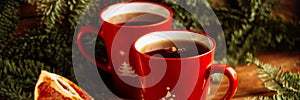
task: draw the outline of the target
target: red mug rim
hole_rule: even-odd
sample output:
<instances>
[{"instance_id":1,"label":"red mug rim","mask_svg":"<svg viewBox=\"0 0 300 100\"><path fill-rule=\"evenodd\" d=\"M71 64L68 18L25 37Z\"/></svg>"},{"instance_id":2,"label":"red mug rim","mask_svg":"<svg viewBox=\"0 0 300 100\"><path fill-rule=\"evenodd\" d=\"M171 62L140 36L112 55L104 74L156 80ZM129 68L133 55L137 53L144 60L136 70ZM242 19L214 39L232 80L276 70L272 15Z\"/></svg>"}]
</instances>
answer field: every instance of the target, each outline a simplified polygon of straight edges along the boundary
<instances>
[{"instance_id":1,"label":"red mug rim","mask_svg":"<svg viewBox=\"0 0 300 100\"><path fill-rule=\"evenodd\" d=\"M151 32L140 37L136 40L134 41L133 46L134 51L141 55L142 55L147 58L156 59L172 60L185 60L199 58L207 55L213 53L216 47L216 43L214 39L210 36L202 32L188 31L182 31L184 30L177 31L176 29L176 32L188 32L194 34L202 35L208 38L212 41L213 45L211 49L209 51L202 54L188 57L172 58L166 58L151 56L144 53L142 53L136 49L135 45L136 43L141 37L151 34L153 32ZM160 32L167 32L165 31L157 31Z\"/></svg>"},{"instance_id":2,"label":"red mug rim","mask_svg":"<svg viewBox=\"0 0 300 100\"><path fill-rule=\"evenodd\" d=\"M138 27L136 28L145 27L151 27L166 23L167 21L171 20L174 14L171 8L170 8L165 5L153 2L143 1L137 1L133 2L122 2L110 5L110 6L104 8L99 14L99 16L100 20L104 22L112 25L118 27L128 27L133 28ZM124 4L128 4L131 3L142 3L153 4L158 5L166 9L167 9L170 14L166 19L160 22L152 24L146 25L134 26L120 25L111 23L105 20L104 19L101 15L106 11L110 8L109 7L116 5Z\"/></svg>"}]
</instances>

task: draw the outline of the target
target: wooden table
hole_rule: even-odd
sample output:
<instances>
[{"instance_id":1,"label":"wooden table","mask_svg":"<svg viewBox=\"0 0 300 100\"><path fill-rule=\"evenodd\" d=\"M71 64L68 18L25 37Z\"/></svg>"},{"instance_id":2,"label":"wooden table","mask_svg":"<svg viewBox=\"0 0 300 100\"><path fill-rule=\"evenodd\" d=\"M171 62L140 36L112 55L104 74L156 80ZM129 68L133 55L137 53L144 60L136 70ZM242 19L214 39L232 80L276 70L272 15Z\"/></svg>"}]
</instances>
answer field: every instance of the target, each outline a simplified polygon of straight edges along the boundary
<instances>
[{"instance_id":1,"label":"wooden table","mask_svg":"<svg viewBox=\"0 0 300 100\"><path fill-rule=\"evenodd\" d=\"M246 98L252 98L256 96L271 96L277 92L272 92L265 88L262 81L258 78L256 66L252 65L242 65L244 66L239 66L235 69L238 75L239 80L239 84L238 89L232 100L243 100ZM300 52L294 51L296 52L276 52L270 51L272 52L264 52L258 55L257 57L261 62L268 63L275 66L281 66L285 67L289 70L293 71L294 72L300 72L300 63L299 65L300 57ZM228 81L225 76L222 81L221 85L217 84L212 84L212 91L216 91L218 92L214 95L213 100L218 100L224 95L227 90L228 86ZM291 68L292 65L292 70Z\"/></svg>"}]
</instances>

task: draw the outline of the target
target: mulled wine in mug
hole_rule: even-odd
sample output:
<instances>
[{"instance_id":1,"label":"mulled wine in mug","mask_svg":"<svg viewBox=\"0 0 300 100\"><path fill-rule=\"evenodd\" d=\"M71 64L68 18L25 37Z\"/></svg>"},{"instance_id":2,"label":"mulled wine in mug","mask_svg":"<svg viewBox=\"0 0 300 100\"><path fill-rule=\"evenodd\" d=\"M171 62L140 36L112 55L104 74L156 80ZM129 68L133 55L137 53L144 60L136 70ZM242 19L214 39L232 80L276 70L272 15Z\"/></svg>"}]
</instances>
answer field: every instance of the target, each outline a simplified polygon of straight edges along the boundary
<instances>
[{"instance_id":1,"label":"mulled wine in mug","mask_svg":"<svg viewBox=\"0 0 300 100\"><path fill-rule=\"evenodd\" d=\"M173 13L171 9L164 5L158 3L150 2L138 1L140 2L124 2L111 5L102 10L99 14L100 24L101 22L100 29L95 26L85 26L80 29L78 33L77 40L77 44L80 51L84 56L87 60L97 65L101 73L100 73L103 78L103 80L111 91L115 94L121 98L128 99L139 99L143 98L142 91L141 91L143 87L140 78L137 74L135 67L131 65L129 58L132 56L129 56L131 47L134 41L141 36L154 31L158 31L171 30ZM88 51L85 47L82 42L82 38L87 34L92 34L96 34L102 38L104 42L106 49L105 51L96 51L99 52L106 52L109 61L105 62L95 61L94 55L89 55Z\"/></svg>"},{"instance_id":2,"label":"mulled wine in mug","mask_svg":"<svg viewBox=\"0 0 300 100\"><path fill-rule=\"evenodd\" d=\"M163 99L188 100L205 100L208 93L209 82L209 77L211 74L218 73L224 74L229 80L229 86L227 92L222 99L228 100L234 95L237 89L238 83L237 75L233 68L227 65L217 64L212 64L215 50L216 44L213 38L205 34L200 32L182 31L158 31L156 32L152 32L141 37L137 39L133 45L131 59L132 59L131 63L135 68L136 73L141 76L140 81L141 85L144 87L141 91L144 99L151 100ZM150 83L156 83L153 85Z\"/></svg>"}]
</instances>

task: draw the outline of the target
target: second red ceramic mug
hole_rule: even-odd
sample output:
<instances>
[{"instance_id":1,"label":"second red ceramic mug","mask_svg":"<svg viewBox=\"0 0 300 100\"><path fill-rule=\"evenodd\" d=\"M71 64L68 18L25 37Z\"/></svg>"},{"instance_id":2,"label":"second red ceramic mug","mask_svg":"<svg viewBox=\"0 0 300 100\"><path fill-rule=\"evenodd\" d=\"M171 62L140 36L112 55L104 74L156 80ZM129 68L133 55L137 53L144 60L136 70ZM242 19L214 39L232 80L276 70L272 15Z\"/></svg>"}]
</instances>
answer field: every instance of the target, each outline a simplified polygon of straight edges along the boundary
<instances>
[{"instance_id":1,"label":"second red ceramic mug","mask_svg":"<svg viewBox=\"0 0 300 100\"><path fill-rule=\"evenodd\" d=\"M223 96L222 100L227 100L231 98L235 93L237 89L238 83L237 75L233 68L227 65L217 64L212 64L216 45L214 39L204 33L187 31L157 31L145 35L139 38L133 45L133 53L132 57L133 66L135 66L136 72L141 76L145 76L139 80L142 82L145 88L141 90L143 95L146 100L156 100L161 98L165 99L184 100L205 100L208 93L209 81L209 77L211 74L220 73L225 75L229 80L230 85L229 85L227 93ZM156 82L156 84L152 86L151 83Z\"/></svg>"}]
</instances>

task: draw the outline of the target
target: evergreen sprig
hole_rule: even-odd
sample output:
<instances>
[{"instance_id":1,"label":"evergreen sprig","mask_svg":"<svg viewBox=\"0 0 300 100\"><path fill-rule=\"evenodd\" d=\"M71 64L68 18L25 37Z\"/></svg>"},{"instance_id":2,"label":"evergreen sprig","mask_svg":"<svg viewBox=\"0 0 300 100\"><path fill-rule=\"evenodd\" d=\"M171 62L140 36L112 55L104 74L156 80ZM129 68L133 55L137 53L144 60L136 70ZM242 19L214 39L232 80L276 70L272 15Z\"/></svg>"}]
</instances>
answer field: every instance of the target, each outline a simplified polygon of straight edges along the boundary
<instances>
[{"instance_id":1,"label":"evergreen sprig","mask_svg":"<svg viewBox=\"0 0 300 100\"><path fill-rule=\"evenodd\" d=\"M39 74L38 74L40 70L44 69L61 75L71 80L76 83L73 73L72 66L72 43L74 32L75 27L78 20L82 13L81 12L84 8L90 2L85 2L77 0L67 1L59 0L61 1L51 0L53 1L48 0L46 1L28 0L18 1L8 0L0 4L0 7L4 9L1 13L0 26L2 28L4 28L0 30L0 61L1 77L0 88L0 97L5 97L2 99L11 99L18 100L23 99L27 100L32 99L34 87ZM40 15L43 19L39 26L33 29L28 29L28 31L25 31L22 36L12 36L15 32L17 24L18 16L16 13L18 12L20 8L18 8L21 2L29 3L34 5L38 5L38 11ZM49 11L49 13L43 13L43 11ZM43 6L44 8L39 7Z\"/></svg>"},{"instance_id":2,"label":"evergreen sprig","mask_svg":"<svg viewBox=\"0 0 300 100\"><path fill-rule=\"evenodd\" d=\"M234 66L245 63L245 57L246 53L250 52L250 53L254 54L258 51L263 50L267 48L273 48L280 45L284 45L290 47L288 48L292 48L295 46L295 42L300 41L300 35L298 34L300 31L299 25L299 21L290 20L280 17L275 16L272 11L281 0L229 0L226 6L214 7L213 8L219 19L223 28L226 40L227 48L227 55L228 55L227 59L229 63Z\"/></svg>"},{"instance_id":3,"label":"evergreen sprig","mask_svg":"<svg viewBox=\"0 0 300 100\"><path fill-rule=\"evenodd\" d=\"M0 53L2 54L1 58L18 59L33 59L42 61L54 67L61 67L63 68L58 68L62 71L69 72L71 71L67 71L71 68L71 47L70 49L71 44L64 40L66 39L66 38L64 34L59 34L61 35L39 35L35 36L17 37L9 41L9 42L5 41L1 41L2 45L0 46L1 48L5 48L7 49L2 49Z\"/></svg>"},{"instance_id":4,"label":"evergreen sprig","mask_svg":"<svg viewBox=\"0 0 300 100\"><path fill-rule=\"evenodd\" d=\"M56 31L59 30L60 27L68 26L69 28L74 29L79 20L80 17L87 4L89 4L90 0L47 0L38 0L40 1L36 1L37 9L37 13L38 11L39 15L42 15L42 23L40 24L44 24L44 25L46 32L51 33L52 31Z\"/></svg>"},{"instance_id":5,"label":"evergreen sprig","mask_svg":"<svg viewBox=\"0 0 300 100\"><path fill-rule=\"evenodd\" d=\"M64 73L59 71L55 70L55 68L48 66L42 62L38 61L39 60L25 59L9 59L3 58L1 59L0 60L0 69L1 67L0 74L0 88L1 86L0 92L0 96L8 97L9 99L18 100L28 100L33 99L33 92L35 85L34 83L36 82L39 74L41 70L47 70L51 72L60 73ZM1 98L4 99L6 98Z\"/></svg>"},{"instance_id":6,"label":"evergreen sprig","mask_svg":"<svg viewBox=\"0 0 300 100\"><path fill-rule=\"evenodd\" d=\"M74 77L72 73L71 53L71 49L63 42L56 40L58 38L63 38L52 36L43 35L39 36L21 37L15 39L17 40L11 40L11 42L2 42L1 48L7 48L5 49L1 49L0 55L0 60L1 67L0 65L1 73L1 84L0 95L10 99L20 100L21 99L30 100L25 98L31 98L33 94L34 86L36 84L39 73L42 69L62 75L67 78L75 82L76 82Z\"/></svg>"},{"instance_id":7,"label":"evergreen sprig","mask_svg":"<svg viewBox=\"0 0 300 100\"><path fill-rule=\"evenodd\" d=\"M259 78L263 81L265 87L271 91L275 91L277 93L271 97L263 97L265 96L255 97L251 99L253 100L299 100L300 98L300 75L293 73L289 71L285 71L280 67L273 66L269 64L264 64L257 59L253 58L251 54L248 54L248 57L247 61L251 64L253 64L257 66L258 70L258 74Z\"/></svg>"},{"instance_id":8,"label":"evergreen sprig","mask_svg":"<svg viewBox=\"0 0 300 100\"><path fill-rule=\"evenodd\" d=\"M14 33L15 33L17 26L18 21L19 19L18 15L19 11L20 1L18 0L5 0L1 2L0 7L0 33L3 33L1 34L0 35L0 40L7 40L11 38L13 32Z\"/></svg>"}]
</instances>

